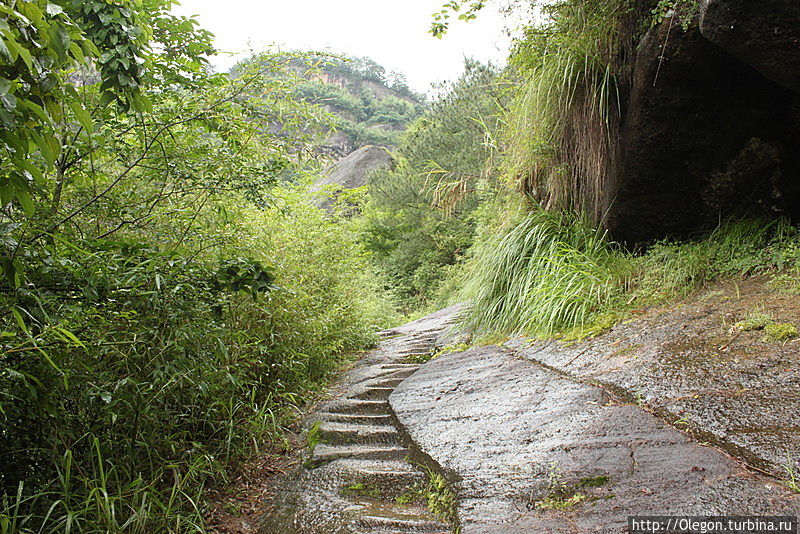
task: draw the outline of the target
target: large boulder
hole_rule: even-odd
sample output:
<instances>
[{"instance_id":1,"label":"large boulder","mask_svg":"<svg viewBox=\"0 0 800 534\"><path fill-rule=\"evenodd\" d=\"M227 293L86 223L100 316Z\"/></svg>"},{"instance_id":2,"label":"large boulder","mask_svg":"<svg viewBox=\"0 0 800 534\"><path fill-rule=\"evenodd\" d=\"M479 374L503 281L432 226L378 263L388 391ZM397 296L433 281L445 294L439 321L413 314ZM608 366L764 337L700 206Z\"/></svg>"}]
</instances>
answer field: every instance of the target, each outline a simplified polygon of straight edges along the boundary
<instances>
[{"instance_id":1,"label":"large boulder","mask_svg":"<svg viewBox=\"0 0 800 534\"><path fill-rule=\"evenodd\" d=\"M331 205L331 201L344 191L358 188L366 185L370 174L380 169L391 168L393 161L392 156L386 148L372 145L367 145L356 150L327 168L323 173L323 176L314 183L312 190L325 192L324 198L320 201L320 206L329 209Z\"/></svg>"},{"instance_id":2,"label":"large boulder","mask_svg":"<svg viewBox=\"0 0 800 534\"><path fill-rule=\"evenodd\" d=\"M629 244L641 243L671 235L687 235L705 226L712 226L726 216L740 214L773 216L782 213L798 215L798 178L800 174L800 130L797 119L797 95L705 38L696 24L685 32L677 20L668 20L646 32L639 44L632 67L632 78L621 126L620 155L612 202L607 211L606 225L615 238Z\"/></svg>"},{"instance_id":3,"label":"large boulder","mask_svg":"<svg viewBox=\"0 0 800 534\"><path fill-rule=\"evenodd\" d=\"M704 0L701 2L700 29L704 37L723 48L732 55L755 68L772 80L800 93L800 2L795 0Z\"/></svg>"}]
</instances>

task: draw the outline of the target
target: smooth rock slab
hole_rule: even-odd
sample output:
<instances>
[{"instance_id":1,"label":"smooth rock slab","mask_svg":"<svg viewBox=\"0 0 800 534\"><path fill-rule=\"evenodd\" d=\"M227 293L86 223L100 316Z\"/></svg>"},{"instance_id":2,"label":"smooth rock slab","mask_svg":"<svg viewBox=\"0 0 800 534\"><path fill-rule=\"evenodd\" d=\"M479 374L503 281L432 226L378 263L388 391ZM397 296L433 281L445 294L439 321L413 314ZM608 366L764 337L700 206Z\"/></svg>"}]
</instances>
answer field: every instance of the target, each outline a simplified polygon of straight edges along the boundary
<instances>
[{"instance_id":1,"label":"smooth rock slab","mask_svg":"<svg viewBox=\"0 0 800 534\"><path fill-rule=\"evenodd\" d=\"M595 338L571 345L556 342L530 342L521 338L505 344L519 351L520 356L586 381L594 381L636 399L673 421L682 420L685 426L750 464L779 476L787 476L787 468L800 471L800 353L797 339L786 343L764 343L762 331L742 332L731 327L755 310L771 315L778 322L800 324L800 302L795 295L777 294L768 287L769 277L760 276L738 281L726 281L711 287L706 295L698 295L679 304L652 310L636 320L626 322Z\"/></svg>"},{"instance_id":2,"label":"smooth rock slab","mask_svg":"<svg viewBox=\"0 0 800 534\"><path fill-rule=\"evenodd\" d=\"M425 364L393 392L389 400L399 420L417 444L439 464L459 477L459 512L463 534L554 532L625 532L628 515L800 514L800 497L769 478L753 474L716 449L702 446L637 406L617 404L601 389L570 380L497 347L485 347L442 356ZM583 501L560 510L547 509L542 503L561 485L568 495L581 494ZM608 482L597 487L578 487L582 480L600 481L608 476ZM553 500L563 505L563 495Z\"/></svg>"}]
</instances>

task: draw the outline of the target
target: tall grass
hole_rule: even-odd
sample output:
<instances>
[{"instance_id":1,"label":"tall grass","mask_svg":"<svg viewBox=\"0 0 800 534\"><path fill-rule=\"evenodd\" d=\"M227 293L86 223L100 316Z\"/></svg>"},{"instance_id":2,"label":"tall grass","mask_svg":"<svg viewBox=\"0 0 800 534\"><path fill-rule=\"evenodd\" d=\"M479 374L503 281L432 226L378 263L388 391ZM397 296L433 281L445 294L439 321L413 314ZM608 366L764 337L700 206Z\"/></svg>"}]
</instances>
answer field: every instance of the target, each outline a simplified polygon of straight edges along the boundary
<instances>
[{"instance_id":1,"label":"tall grass","mask_svg":"<svg viewBox=\"0 0 800 534\"><path fill-rule=\"evenodd\" d=\"M508 332L518 331L546 335L584 323L613 298L629 269L625 256L617 251L606 239L604 234L573 216L563 213L538 210L523 217L521 221L501 229L497 235L484 241L478 246L469 266L470 273L461 296L472 303L468 321L470 325L485 330Z\"/></svg>"},{"instance_id":2,"label":"tall grass","mask_svg":"<svg viewBox=\"0 0 800 534\"><path fill-rule=\"evenodd\" d=\"M524 333L537 336L572 335L591 332L608 325L612 319L621 317L630 309L657 304L685 295L722 276L748 275L769 270L800 267L800 233L785 221L739 220L725 222L709 234L688 242L663 241L652 246L645 254L635 255L610 242L605 234L574 214L537 209L505 225L477 245L469 262L464 287L459 298L471 304L465 319L466 325L480 332Z\"/></svg>"},{"instance_id":3,"label":"tall grass","mask_svg":"<svg viewBox=\"0 0 800 534\"><path fill-rule=\"evenodd\" d=\"M505 130L507 146L505 174L524 192L546 207L585 212L592 222L599 222L607 205L610 192L609 182L616 157L620 104L617 70L620 52L625 42L627 15L630 11L628 1L567 0L555 3L548 8L550 22L527 29L528 35L518 44L511 61L522 74L524 80L508 113Z\"/></svg>"},{"instance_id":4,"label":"tall grass","mask_svg":"<svg viewBox=\"0 0 800 534\"><path fill-rule=\"evenodd\" d=\"M635 275L630 291L638 303L660 302L676 296L681 296L721 277L739 275L749 275L776 269L797 268L800 263L800 235L797 229L784 219L767 220L759 219L733 219L724 222L708 234L690 241L678 242L665 240L655 244L643 255L632 260L636 263Z\"/></svg>"}]
</instances>

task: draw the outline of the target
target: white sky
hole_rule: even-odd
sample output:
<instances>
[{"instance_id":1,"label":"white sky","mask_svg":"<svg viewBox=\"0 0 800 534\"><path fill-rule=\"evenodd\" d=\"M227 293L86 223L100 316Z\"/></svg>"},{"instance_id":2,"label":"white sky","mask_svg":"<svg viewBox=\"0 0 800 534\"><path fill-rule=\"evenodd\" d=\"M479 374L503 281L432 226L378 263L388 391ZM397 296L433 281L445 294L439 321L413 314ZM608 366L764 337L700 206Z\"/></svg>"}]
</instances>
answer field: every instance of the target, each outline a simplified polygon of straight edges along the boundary
<instances>
[{"instance_id":1,"label":"white sky","mask_svg":"<svg viewBox=\"0 0 800 534\"><path fill-rule=\"evenodd\" d=\"M503 17L490 5L480 12L478 18L467 23L453 19L450 29L443 39L436 39L427 32L434 12L441 8L442 0L404 0L398 1L376 0L182 0L182 4L173 10L180 15L197 15L201 26L215 34L215 44L219 51L237 53L239 57L223 54L212 61L217 70L226 70L250 50L261 51L274 44L286 49L327 50L371 58L388 70L405 74L412 89L427 94L432 83L458 78L463 69L463 57L503 64L511 40L505 35Z\"/></svg>"}]
</instances>

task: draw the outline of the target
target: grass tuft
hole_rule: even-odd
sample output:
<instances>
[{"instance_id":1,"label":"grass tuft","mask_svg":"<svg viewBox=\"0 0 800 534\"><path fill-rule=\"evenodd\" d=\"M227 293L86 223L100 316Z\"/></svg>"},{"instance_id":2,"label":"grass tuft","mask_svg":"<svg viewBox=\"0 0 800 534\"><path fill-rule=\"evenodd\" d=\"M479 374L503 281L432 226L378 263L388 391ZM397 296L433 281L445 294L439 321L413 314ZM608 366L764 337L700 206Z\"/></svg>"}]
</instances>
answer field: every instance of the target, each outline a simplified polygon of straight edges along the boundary
<instances>
[{"instance_id":1,"label":"grass tuft","mask_svg":"<svg viewBox=\"0 0 800 534\"><path fill-rule=\"evenodd\" d=\"M734 329L741 331L749 331L762 330L769 325L774 324L774 319L768 314L760 312L750 313L747 318L734 324Z\"/></svg>"},{"instance_id":2,"label":"grass tuft","mask_svg":"<svg viewBox=\"0 0 800 534\"><path fill-rule=\"evenodd\" d=\"M798 337L798 331L797 327L789 323L772 323L774 324L769 324L764 327L764 334L763 341L768 342L784 342Z\"/></svg>"},{"instance_id":3,"label":"grass tuft","mask_svg":"<svg viewBox=\"0 0 800 534\"><path fill-rule=\"evenodd\" d=\"M508 332L521 331L533 334L549 335L587 323L592 316L610 302L628 275L629 265L602 233L570 215L539 210L524 217L515 225L503 229L493 238L488 239L479 246L470 266L470 272L461 297L473 303L467 316L467 322L479 330Z\"/></svg>"},{"instance_id":4,"label":"grass tuft","mask_svg":"<svg viewBox=\"0 0 800 534\"><path fill-rule=\"evenodd\" d=\"M608 329L634 311L680 298L721 277L738 275L744 276L781 269L797 269L800 264L800 233L785 221L739 220L725 222L705 237L687 242L662 241L653 245L643 255L635 255L610 242L606 235L575 215L537 209L500 228L477 246L468 264L468 271L460 299L472 304L464 319L465 325L478 332L520 333L541 337L560 337L570 340L582 339ZM766 327L765 318L754 318L749 322L739 323L738 328L758 329Z\"/></svg>"}]
</instances>

